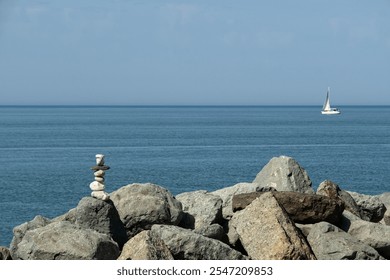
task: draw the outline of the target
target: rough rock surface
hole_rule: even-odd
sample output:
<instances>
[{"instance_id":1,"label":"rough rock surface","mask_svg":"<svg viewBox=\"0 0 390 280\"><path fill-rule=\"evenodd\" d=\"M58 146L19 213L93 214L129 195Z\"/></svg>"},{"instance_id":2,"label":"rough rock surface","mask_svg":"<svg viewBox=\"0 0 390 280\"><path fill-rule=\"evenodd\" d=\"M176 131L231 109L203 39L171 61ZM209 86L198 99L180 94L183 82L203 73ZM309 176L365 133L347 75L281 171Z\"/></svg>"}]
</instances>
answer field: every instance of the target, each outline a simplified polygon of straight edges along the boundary
<instances>
[{"instance_id":1,"label":"rough rock surface","mask_svg":"<svg viewBox=\"0 0 390 280\"><path fill-rule=\"evenodd\" d=\"M295 222L305 224L318 223L316 222L325 221L335 224L339 223L344 207L343 203L339 200L332 199L321 195L294 192L284 191L282 192L273 192L273 195L286 211L291 219ZM265 193L257 192L252 193L235 195L233 198L232 208L233 206L233 212L244 209L248 205L255 199Z\"/></svg>"},{"instance_id":2,"label":"rough rock surface","mask_svg":"<svg viewBox=\"0 0 390 280\"><path fill-rule=\"evenodd\" d=\"M27 231L18 246L16 253L17 259L30 260L82 260L115 259L119 256L119 249L117 244L109 236L90 229L84 229L69 222L55 222L36 229Z\"/></svg>"},{"instance_id":3,"label":"rough rock surface","mask_svg":"<svg viewBox=\"0 0 390 280\"><path fill-rule=\"evenodd\" d=\"M220 224L214 224L206 226L205 226L195 229L194 232L201 235L227 243L228 241L226 234L223 228Z\"/></svg>"},{"instance_id":4,"label":"rough rock surface","mask_svg":"<svg viewBox=\"0 0 390 280\"><path fill-rule=\"evenodd\" d=\"M162 240L154 237L150 234L150 230L146 230L141 232L129 240L124 246L120 256L119 256L118 260L173 260L173 257L168 248Z\"/></svg>"},{"instance_id":5,"label":"rough rock surface","mask_svg":"<svg viewBox=\"0 0 390 280\"><path fill-rule=\"evenodd\" d=\"M296 228L294 224L290 219L285 211L279 204L272 192L267 192L255 200L243 210L235 213L230 223L235 229L243 246L251 259L264 260L281 260L316 259L301 232Z\"/></svg>"},{"instance_id":6,"label":"rough rock surface","mask_svg":"<svg viewBox=\"0 0 390 280\"><path fill-rule=\"evenodd\" d=\"M9 249L5 247L0 246L0 260L12 260L11 254Z\"/></svg>"},{"instance_id":7,"label":"rough rock surface","mask_svg":"<svg viewBox=\"0 0 390 280\"><path fill-rule=\"evenodd\" d=\"M182 206L180 202L174 198L172 194L166 189L160 186L148 183L144 184L139 184L135 183L123 187L111 193L110 197L113 202L126 229L128 238L132 237L143 230L150 229L153 224L170 224L175 225L179 224L183 214L182 210Z\"/></svg>"},{"instance_id":8,"label":"rough rock surface","mask_svg":"<svg viewBox=\"0 0 390 280\"><path fill-rule=\"evenodd\" d=\"M232 199L234 195L238 194L255 192L259 188L258 184L254 183L238 183L236 185L217 190L210 193L219 196L222 200L222 214L225 219L229 219L231 218L233 214L232 207Z\"/></svg>"},{"instance_id":9,"label":"rough rock surface","mask_svg":"<svg viewBox=\"0 0 390 280\"><path fill-rule=\"evenodd\" d=\"M279 191L292 191L306 193L314 193L314 190L312 188L312 183L307 173L293 158L285 156L281 156L272 158L262 169L257 175L253 183L257 183L261 187L272 187Z\"/></svg>"},{"instance_id":10,"label":"rough rock surface","mask_svg":"<svg viewBox=\"0 0 390 280\"><path fill-rule=\"evenodd\" d=\"M321 260L374 260L383 259L375 249L365 244L337 227L326 222L321 222L313 225L307 238L310 245L317 258Z\"/></svg>"},{"instance_id":11,"label":"rough rock surface","mask_svg":"<svg viewBox=\"0 0 390 280\"><path fill-rule=\"evenodd\" d=\"M355 215L361 218L363 218L362 217L360 213L360 208L356 203L352 196L347 192L343 190L341 190L339 186L333 182L329 180L326 180L321 183L317 189L317 194L329 197L333 199L339 199L344 202L345 208L345 209L349 211Z\"/></svg>"},{"instance_id":12,"label":"rough rock surface","mask_svg":"<svg viewBox=\"0 0 390 280\"><path fill-rule=\"evenodd\" d=\"M356 220L352 221L348 231L348 233L361 241L377 250L385 259L390 259L390 227L379 223L374 223L362 220Z\"/></svg>"},{"instance_id":13,"label":"rough rock surface","mask_svg":"<svg viewBox=\"0 0 390 280\"><path fill-rule=\"evenodd\" d=\"M176 226L166 225L153 225L151 231L152 235L163 240L176 260L234 260L247 259L242 254L220 241L205 237L190 230L181 228Z\"/></svg>"},{"instance_id":14,"label":"rough rock surface","mask_svg":"<svg viewBox=\"0 0 390 280\"><path fill-rule=\"evenodd\" d=\"M349 191L348 193L351 195L360 209L360 213L363 220L374 222L378 222L382 220L386 211L387 210L385 205L381 202L380 198L376 196L372 196Z\"/></svg>"},{"instance_id":15,"label":"rough rock surface","mask_svg":"<svg viewBox=\"0 0 390 280\"><path fill-rule=\"evenodd\" d=\"M387 209L385 213L382 221L381 221L383 224L390 225L390 192L387 192L377 196L380 200L385 205Z\"/></svg>"},{"instance_id":16,"label":"rough rock surface","mask_svg":"<svg viewBox=\"0 0 390 280\"><path fill-rule=\"evenodd\" d=\"M183 210L185 214L182 219L180 226L191 229L196 229L208 226L215 223L220 223L222 220L222 200L219 196L200 190L201 191L188 192L177 195L176 198L178 200L182 203Z\"/></svg>"},{"instance_id":17,"label":"rough rock surface","mask_svg":"<svg viewBox=\"0 0 390 280\"><path fill-rule=\"evenodd\" d=\"M29 230L33 230L47 225L50 223L50 220L42 216L38 215L32 220L15 227L13 230L14 236L11 242L10 246L10 250L12 258L13 259L18 259L16 252L18 249L19 243L21 242L25 235Z\"/></svg>"},{"instance_id":18,"label":"rough rock surface","mask_svg":"<svg viewBox=\"0 0 390 280\"><path fill-rule=\"evenodd\" d=\"M119 215L112 201L105 201L91 197L85 197L81 199L78 205L75 209L75 224L76 224L84 228L96 230L98 232L109 235L117 243L121 249L127 241L126 231L123 224L120 219Z\"/></svg>"}]
</instances>

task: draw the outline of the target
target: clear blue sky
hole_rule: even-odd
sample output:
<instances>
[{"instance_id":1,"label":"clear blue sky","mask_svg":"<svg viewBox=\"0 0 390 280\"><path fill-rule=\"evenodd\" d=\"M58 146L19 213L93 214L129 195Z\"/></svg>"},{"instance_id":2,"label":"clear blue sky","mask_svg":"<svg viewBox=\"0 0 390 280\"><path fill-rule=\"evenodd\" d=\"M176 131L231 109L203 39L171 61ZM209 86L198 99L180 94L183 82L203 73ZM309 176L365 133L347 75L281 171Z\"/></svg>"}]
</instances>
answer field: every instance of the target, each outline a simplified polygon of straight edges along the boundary
<instances>
[{"instance_id":1,"label":"clear blue sky","mask_svg":"<svg viewBox=\"0 0 390 280\"><path fill-rule=\"evenodd\" d=\"M68 104L117 105L322 105L327 87L331 87L332 105L390 105L390 0L304 0L292 1L268 0L196 0L190 1L166 0L0 0L0 105Z\"/></svg>"}]
</instances>

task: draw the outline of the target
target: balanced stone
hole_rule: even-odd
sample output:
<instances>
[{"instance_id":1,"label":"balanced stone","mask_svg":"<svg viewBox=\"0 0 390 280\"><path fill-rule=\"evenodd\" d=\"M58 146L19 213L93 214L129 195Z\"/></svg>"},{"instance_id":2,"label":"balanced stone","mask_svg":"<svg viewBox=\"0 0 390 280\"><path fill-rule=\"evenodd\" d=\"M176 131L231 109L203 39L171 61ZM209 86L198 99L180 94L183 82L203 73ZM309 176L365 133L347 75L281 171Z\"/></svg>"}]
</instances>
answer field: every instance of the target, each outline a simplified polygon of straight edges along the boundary
<instances>
[{"instance_id":1,"label":"balanced stone","mask_svg":"<svg viewBox=\"0 0 390 280\"><path fill-rule=\"evenodd\" d=\"M91 169L96 171L100 170L104 171L110 169L110 167L108 166L102 165L104 166L95 166L91 167Z\"/></svg>"},{"instance_id":2,"label":"balanced stone","mask_svg":"<svg viewBox=\"0 0 390 280\"><path fill-rule=\"evenodd\" d=\"M105 201L109 199L109 194L105 192L104 191L105 187L104 180L105 170L111 169L109 168L111 167L104 165L104 155L102 154L96 154L95 159L96 157L96 166L91 167L91 169L95 171L94 173L95 179L90 185L90 189L92 190L91 196L98 199L103 200Z\"/></svg>"},{"instance_id":3,"label":"balanced stone","mask_svg":"<svg viewBox=\"0 0 390 280\"><path fill-rule=\"evenodd\" d=\"M105 171L101 170L97 170L99 171L94 172L94 176L97 177L104 177L105 173Z\"/></svg>"},{"instance_id":4,"label":"balanced stone","mask_svg":"<svg viewBox=\"0 0 390 280\"><path fill-rule=\"evenodd\" d=\"M105 185L100 183L100 182L95 181L90 184L90 189L93 191L104 191L105 187Z\"/></svg>"},{"instance_id":5,"label":"balanced stone","mask_svg":"<svg viewBox=\"0 0 390 280\"><path fill-rule=\"evenodd\" d=\"M95 181L99 182L100 183L104 183L104 177L95 177Z\"/></svg>"}]
</instances>

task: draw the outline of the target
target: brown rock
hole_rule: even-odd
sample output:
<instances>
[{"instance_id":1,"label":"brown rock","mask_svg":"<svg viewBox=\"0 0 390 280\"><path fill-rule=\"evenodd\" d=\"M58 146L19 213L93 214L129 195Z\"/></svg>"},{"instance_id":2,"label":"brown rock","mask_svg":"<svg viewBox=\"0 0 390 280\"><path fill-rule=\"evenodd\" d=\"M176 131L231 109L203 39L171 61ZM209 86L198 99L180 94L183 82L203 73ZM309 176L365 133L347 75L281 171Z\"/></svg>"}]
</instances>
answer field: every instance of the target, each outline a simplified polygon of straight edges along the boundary
<instances>
[{"instance_id":1,"label":"brown rock","mask_svg":"<svg viewBox=\"0 0 390 280\"><path fill-rule=\"evenodd\" d=\"M333 224L339 224L344 207L343 203L339 200L333 199L319 195L284 191L282 192L273 192L273 195L286 211L291 219L295 222L305 224L318 223L316 222L326 221ZM254 193L234 195L232 207L234 212L243 209L258 197L264 194L263 192L254 192Z\"/></svg>"}]
</instances>

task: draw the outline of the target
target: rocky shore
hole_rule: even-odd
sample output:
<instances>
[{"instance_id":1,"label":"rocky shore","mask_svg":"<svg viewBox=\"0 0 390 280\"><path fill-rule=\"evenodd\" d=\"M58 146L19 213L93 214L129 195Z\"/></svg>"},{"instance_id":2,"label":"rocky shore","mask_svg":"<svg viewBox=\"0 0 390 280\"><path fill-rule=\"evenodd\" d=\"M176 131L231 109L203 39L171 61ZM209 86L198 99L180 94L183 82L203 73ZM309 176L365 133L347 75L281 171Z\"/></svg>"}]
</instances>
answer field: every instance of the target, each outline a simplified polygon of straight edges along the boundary
<instances>
[{"instance_id":1,"label":"rocky shore","mask_svg":"<svg viewBox=\"0 0 390 280\"><path fill-rule=\"evenodd\" d=\"M390 211L390 193L372 196L346 191L330 180L324 181L314 190L307 172L291 157L281 156L270 160L251 183L241 183L211 192L203 190L182 193L174 197L168 189L149 183L142 184L136 183L125 186L107 195L105 200L94 197L83 197L75 208L52 220L38 215L32 220L14 228L14 236L9 248L0 247L0 260L71 260L75 259L90 260L97 259L116 260L244 260L248 259L267 260L341 260L345 259L370 260L390 259ZM95 179L103 181L101 171Z\"/></svg>"}]
</instances>

